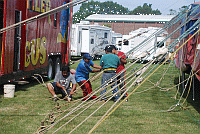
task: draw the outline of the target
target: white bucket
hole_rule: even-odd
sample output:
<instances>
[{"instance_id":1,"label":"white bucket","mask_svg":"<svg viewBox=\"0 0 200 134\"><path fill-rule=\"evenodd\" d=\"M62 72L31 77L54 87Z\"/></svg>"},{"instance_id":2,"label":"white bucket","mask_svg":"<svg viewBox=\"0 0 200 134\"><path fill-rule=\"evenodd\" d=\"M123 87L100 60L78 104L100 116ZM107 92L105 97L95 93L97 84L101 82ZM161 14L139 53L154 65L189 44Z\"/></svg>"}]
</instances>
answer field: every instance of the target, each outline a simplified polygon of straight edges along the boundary
<instances>
[{"instance_id":1,"label":"white bucket","mask_svg":"<svg viewBox=\"0 0 200 134\"><path fill-rule=\"evenodd\" d=\"M8 84L4 85L4 97L13 98L14 96L15 89L15 85L11 84Z\"/></svg>"}]
</instances>

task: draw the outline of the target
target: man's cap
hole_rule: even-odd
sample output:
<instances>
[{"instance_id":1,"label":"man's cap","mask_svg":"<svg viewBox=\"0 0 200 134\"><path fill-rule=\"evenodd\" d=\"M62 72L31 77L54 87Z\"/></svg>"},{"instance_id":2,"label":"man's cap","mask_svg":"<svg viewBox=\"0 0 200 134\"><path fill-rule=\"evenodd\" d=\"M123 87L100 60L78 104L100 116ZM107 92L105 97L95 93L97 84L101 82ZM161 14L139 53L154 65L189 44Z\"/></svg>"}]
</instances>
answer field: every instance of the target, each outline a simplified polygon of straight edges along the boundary
<instances>
[{"instance_id":1,"label":"man's cap","mask_svg":"<svg viewBox=\"0 0 200 134\"><path fill-rule=\"evenodd\" d=\"M113 49L118 50L118 48L114 45L110 45Z\"/></svg>"},{"instance_id":2,"label":"man's cap","mask_svg":"<svg viewBox=\"0 0 200 134\"><path fill-rule=\"evenodd\" d=\"M105 51L110 52L112 52L113 48L111 45L107 45L105 48Z\"/></svg>"},{"instance_id":3,"label":"man's cap","mask_svg":"<svg viewBox=\"0 0 200 134\"><path fill-rule=\"evenodd\" d=\"M92 58L89 53L85 53L83 56L83 59L90 59L88 60L92 59Z\"/></svg>"}]
</instances>

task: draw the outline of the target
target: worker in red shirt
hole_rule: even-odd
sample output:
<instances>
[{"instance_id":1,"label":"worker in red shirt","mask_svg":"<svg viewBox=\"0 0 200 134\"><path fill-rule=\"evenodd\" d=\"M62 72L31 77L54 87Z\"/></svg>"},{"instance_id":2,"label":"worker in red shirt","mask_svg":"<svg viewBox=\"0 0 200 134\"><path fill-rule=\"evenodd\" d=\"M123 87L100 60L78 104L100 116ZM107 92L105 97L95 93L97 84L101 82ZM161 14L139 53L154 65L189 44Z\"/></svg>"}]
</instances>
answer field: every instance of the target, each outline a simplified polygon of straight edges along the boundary
<instances>
[{"instance_id":1,"label":"worker in red shirt","mask_svg":"<svg viewBox=\"0 0 200 134\"><path fill-rule=\"evenodd\" d=\"M124 53L120 51L117 51L117 50L116 46L112 45L109 46L113 47L113 51L112 52L118 56L120 60L121 64L117 67L117 73L119 73L123 70L125 69L125 65L127 62L126 57ZM117 84L118 84L125 79L125 72L127 71L124 71L124 72L120 74L117 78L118 82L117 80ZM123 83L119 85L119 87L122 91L121 93L122 95L125 91L125 86L122 90L121 88L125 85L125 80ZM124 93L123 99L124 99L128 96L127 92L125 95ZM128 101L128 99L125 100ZM120 79L122 80L119 80Z\"/></svg>"}]
</instances>

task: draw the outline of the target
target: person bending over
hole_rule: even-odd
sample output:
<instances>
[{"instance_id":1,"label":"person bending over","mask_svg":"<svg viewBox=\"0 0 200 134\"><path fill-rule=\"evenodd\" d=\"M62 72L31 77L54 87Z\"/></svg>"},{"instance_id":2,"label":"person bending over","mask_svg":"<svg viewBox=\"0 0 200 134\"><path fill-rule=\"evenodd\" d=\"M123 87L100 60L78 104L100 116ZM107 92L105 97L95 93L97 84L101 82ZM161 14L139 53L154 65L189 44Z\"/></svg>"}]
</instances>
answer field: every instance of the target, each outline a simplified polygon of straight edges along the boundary
<instances>
[{"instance_id":1,"label":"person bending over","mask_svg":"<svg viewBox=\"0 0 200 134\"><path fill-rule=\"evenodd\" d=\"M77 82L83 91L83 97L84 97L91 93L92 92L92 88L89 78L89 73L94 72L99 72L101 70L101 66L99 66L93 63L91 59L92 59L92 58L89 53L85 53L83 56L83 58L78 65L76 69L75 78ZM92 99L96 98L96 95L94 95L93 94ZM95 68L99 68L97 69L93 69L89 67L91 66ZM88 99L86 98L84 99L82 100L84 100ZM85 83L84 85L82 84Z\"/></svg>"},{"instance_id":2,"label":"person bending over","mask_svg":"<svg viewBox=\"0 0 200 134\"><path fill-rule=\"evenodd\" d=\"M50 83L47 83L47 87L49 91L53 96L54 97L53 100L56 101L57 101L58 97L57 99L57 94L62 94L62 98L64 98L66 100L70 101L72 98L73 92L75 91L76 87L76 82L74 77L70 72L70 70L68 66L63 66L61 70L62 70L57 73L55 77L54 82ZM70 83L72 83L72 88L70 87Z\"/></svg>"}]
</instances>

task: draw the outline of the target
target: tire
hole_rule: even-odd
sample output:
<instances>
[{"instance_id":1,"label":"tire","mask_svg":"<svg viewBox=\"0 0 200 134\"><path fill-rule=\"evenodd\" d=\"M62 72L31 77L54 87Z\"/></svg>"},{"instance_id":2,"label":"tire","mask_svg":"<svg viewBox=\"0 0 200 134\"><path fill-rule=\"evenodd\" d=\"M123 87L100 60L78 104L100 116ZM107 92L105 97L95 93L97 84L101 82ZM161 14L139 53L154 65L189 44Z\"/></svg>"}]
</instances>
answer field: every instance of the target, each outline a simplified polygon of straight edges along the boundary
<instances>
[{"instance_id":1,"label":"tire","mask_svg":"<svg viewBox=\"0 0 200 134\"><path fill-rule=\"evenodd\" d=\"M51 79L55 78L54 77L54 72L53 63L52 59L49 59L48 62L48 72L47 76Z\"/></svg>"},{"instance_id":2,"label":"tire","mask_svg":"<svg viewBox=\"0 0 200 134\"><path fill-rule=\"evenodd\" d=\"M60 58L57 58L55 62L55 76L60 70L61 72L61 62Z\"/></svg>"}]
</instances>

